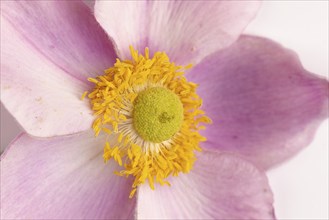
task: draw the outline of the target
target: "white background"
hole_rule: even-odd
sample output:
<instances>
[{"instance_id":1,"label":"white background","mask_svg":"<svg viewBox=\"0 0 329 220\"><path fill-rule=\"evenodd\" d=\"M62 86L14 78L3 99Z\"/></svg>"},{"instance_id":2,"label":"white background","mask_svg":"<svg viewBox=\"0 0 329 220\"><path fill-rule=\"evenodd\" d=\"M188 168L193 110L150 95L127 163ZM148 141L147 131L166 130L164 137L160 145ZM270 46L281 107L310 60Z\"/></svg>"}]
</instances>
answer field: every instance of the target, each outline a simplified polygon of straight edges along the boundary
<instances>
[{"instance_id":1,"label":"white background","mask_svg":"<svg viewBox=\"0 0 329 220\"><path fill-rule=\"evenodd\" d=\"M286 220L290 219L303 220L329 219L328 202L328 182L329 176L328 165L328 119L321 126L313 143L293 159L278 167L268 172L269 180L275 196L275 208L278 219ZM279 42L287 47L292 49L298 53L305 68L310 71L328 78L328 1L265 1L260 12L256 18L247 29L245 33L264 36ZM15 136L20 130L18 125L5 109L1 105L1 149L3 149Z\"/></svg>"}]
</instances>

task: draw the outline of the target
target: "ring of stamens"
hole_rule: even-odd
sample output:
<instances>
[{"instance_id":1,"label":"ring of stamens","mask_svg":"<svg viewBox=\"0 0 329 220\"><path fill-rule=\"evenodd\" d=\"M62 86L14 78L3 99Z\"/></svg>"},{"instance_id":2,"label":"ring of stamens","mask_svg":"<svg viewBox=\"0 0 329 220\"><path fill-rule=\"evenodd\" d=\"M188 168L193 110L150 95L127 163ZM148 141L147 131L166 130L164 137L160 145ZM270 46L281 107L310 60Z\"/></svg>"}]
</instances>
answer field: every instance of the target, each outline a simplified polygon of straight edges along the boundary
<instances>
[{"instance_id":1,"label":"ring of stamens","mask_svg":"<svg viewBox=\"0 0 329 220\"><path fill-rule=\"evenodd\" d=\"M95 85L94 90L88 94L96 118L93 123L93 128L96 136L103 132L116 137L116 141L106 142L103 157L105 162L113 158L123 169L115 174L122 176L133 176L134 180L130 197L134 195L138 186L147 181L152 189L154 189L154 182L170 185L166 180L169 175L177 176L181 172L186 173L190 171L196 159L194 151L201 151L199 143L206 140L198 131L205 128L202 124L211 123L211 121L200 108L202 103L201 99L196 93L197 84L188 81L184 76L184 70L189 69L191 65L185 67L177 66L169 60L165 52L156 52L152 58L149 57L149 51L146 47L144 57L130 46L132 60L121 61L117 59L114 66L104 71L104 75L87 79ZM148 130L148 126L161 126L160 120L173 123L171 125ZM159 108L156 116L146 113L154 106ZM172 103L166 106L160 103L165 100ZM161 97L158 103L154 97L151 101L152 96ZM158 121L152 124L156 117ZM86 96L87 92L83 94L83 98ZM175 107L174 111L169 110ZM162 129L166 131L161 133Z\"/></svg>"}]
</instances>

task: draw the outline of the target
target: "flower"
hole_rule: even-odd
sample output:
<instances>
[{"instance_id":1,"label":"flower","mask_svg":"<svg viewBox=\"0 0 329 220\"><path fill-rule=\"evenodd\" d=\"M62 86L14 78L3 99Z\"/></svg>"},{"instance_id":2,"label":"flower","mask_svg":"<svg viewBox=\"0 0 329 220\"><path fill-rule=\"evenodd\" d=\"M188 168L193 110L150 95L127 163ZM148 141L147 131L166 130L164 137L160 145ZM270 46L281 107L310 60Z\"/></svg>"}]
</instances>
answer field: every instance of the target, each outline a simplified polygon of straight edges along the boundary
<instances>
[{"instance_id":1,"label":"flower","mask_svg":"<svg viewBox=\"0 0 329 220\"><path fill-rule=\"evenodd\" d=\"M261 170L275 165L290 157L309 143L319 123L327 117L328 93L328 82L305 71L294 54L272 41L252 36L242 36L234 43L242 30L259 8L258 2L169 2L95 2L95 18L81 2L6 2L2 3L2 42L1 83L2 101L29 135L53 138L40 140L23 133L2 156L1 167L1 218L48 218L86 218L93 219L116 218L165 218L270 219L274 218L271 193L265 175ZM102 164L103 146L107 138L110 143L113 136L100 135L95 140L93 132L77 133L89 129L95 118L86 98L83 103L79 98L83 92L92 90L93 86L85 81L89 77L96 78L115 63L116 54L111 43L100 25L113 40L118 56L122 59L129 59L128 46L132 45L141 52L147 45L153 51L165 51L175 63L186 65L192 62L195 66L186 74L187 80L200 84L197 93L203 100L203 108L213 121L202 134L209 140L200 146L205 150L198 155L191 173L167 178L172 187L159 186L153 191L145 184L140 184L136 197L128 199L134 179L119 177L111 174L120 167L111 159L108 164ZM259 169L244 159L252 161Z\"/></svg>"}]
</instances>

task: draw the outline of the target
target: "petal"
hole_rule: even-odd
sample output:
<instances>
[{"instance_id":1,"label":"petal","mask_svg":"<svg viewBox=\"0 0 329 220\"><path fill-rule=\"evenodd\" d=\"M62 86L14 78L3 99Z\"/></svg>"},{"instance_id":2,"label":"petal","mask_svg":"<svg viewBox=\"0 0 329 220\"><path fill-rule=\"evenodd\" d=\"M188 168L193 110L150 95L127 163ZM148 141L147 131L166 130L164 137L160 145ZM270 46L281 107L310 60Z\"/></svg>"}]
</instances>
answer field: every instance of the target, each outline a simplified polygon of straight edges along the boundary
<instances>
[{"instance_id":1,"label":"petal","mask_svg":"<svg viewBox=\"0 0 329 220\"><path fill-rule=\"evenodd\" d=\"M130 218L134 216L135 199L128 199L132 182L125 178L114 175L112 172L118 168L115 162L109 162L109 164L104 164L102 156L102 148L105 141L104 138L94 138L92 132L82 134L68 137L59 137L46 140L40 140L34 139L25 134L21 135L2 156L1 165L1 219L122 219Z\"/></svg>"},{"instance_id":2,"label":"petal","mask_svg":"<svg viewBox=\"0 0 329 220\"><path fill-rule=\"evenodd\" d=\"M212 125L208 126L204 134L208 140L203 147L241 154L263 168L268 168L281 162L294 155L311 142L318 126L328 115L328 81L319 78L303 69L296 54L269 40L257 37L242 36L234 45L207 58L192 70L189 79L200 84L198 93L203 99L204 109L213 121Z\"/></svg>"},{"instance_id":3,"label":"petal","mask_svg":"<svg viewBox=\"0 0 329 220\"><path fill-rule=\"evenodd\" d=\"M100 72L114 62L114 54L113 47L87 7L75 1L6 1L1 3L1 100L5 106L28 133L34 136L47 137L57 135L64 135L86 130L90 128L93 119L88 101L82 102L79 97L91 86L87 82L87 77Z\"/></svg>"},{"instance_id":4,"label":"petal","mask_svg":"<svg viewBox=\"0 0 329 220\"><path fill-rule=\"evenodd\" d=\"M274 213L272 205L273 201L272 194L268 184L266 176L249 163L239 158L229 154L221 154L209 151L205 151L200 154L193 170L188 174L183 174L170 180L171 187L165 186L159 186L153 191L145 184L141 186L138 193L137 208L137 215L138 219L221 219L225 220L232 219L275 219Z\"/></svg>"},{"instance_id":5,"label":"petal","mask_svg":"<svg viewBox=\"0 0 329 220\"><path fill-rule=\"evenodd\" d=\"M150 48L151 52L160 51L165 51L173 61L179 64L197 63L206 56L216 51L229 45L235 41L246 26L255 15L260 5L260 1L208 1L205 5L204 1L132 1L128 2L106 1L96 1L95 8L95 14L96 18L101 25L113 39L116 44L119 56L122 58L130 58L129 45L133 45L136 49L144 51L145 46Z\"/></svg>"},{"instance_id":6,"label":"petal","mask_svg":"<svg viewBox=\"0 0 329 220\"><path fill-rule=\"evenodd\" d=\"M6 30L1 39L1 55L5 58L3 63L1 63L1 100L4 105L24 129L31 135L43 137L73 133L89 129L93 119L91 110L87 101L81 101L80 98L84 91L88 89L87 85L62 71L60 68L45 58L39 53L34 52L32 46L23 42L24 41L7 21L3 20L0 27Z\"/></svg>"},{"instance_id":7,"label":"petal","mask_svg":"<svg viewBox=\"0 0 329 220\"><path fill-rule=\"evenodd\" d=\"M87 77L101 73L115 62L116 55L112 44L103 30L98 24L90 10L86 5L79 1L6 1L1 4L1 10L3 19L8 21L16 30L17 34L21 35L24 40L22 43L32 44L34 52L41 53L44 57L52 62L65 72L80 80L86 82ZM3 28L2 34L6 34L6 28ZM21 47L17 43L15 47Z\"/></svg>"}]
</instances>

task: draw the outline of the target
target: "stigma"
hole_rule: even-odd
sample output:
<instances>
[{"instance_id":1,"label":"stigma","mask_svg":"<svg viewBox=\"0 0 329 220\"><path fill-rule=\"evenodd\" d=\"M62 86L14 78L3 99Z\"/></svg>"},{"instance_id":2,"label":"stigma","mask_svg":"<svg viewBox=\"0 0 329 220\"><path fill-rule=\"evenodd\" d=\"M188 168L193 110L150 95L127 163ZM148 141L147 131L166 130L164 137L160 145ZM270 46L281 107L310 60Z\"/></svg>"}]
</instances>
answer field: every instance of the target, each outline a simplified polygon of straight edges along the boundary
<instances>
[{"instance_id":1,"label":"stigma","mask_svg":"<svg viewBox=\"0 0 329 220\"><path fill-rule=\"evenodd\" d=\"M136 99L134 104L133 115L133 124L135 129L139 136L144 140L155 143L160 143L164 141L170 140L179 130L182 124L183 118L183 106L179 99L177 95L171 91L165 88L161 87L152 87L145 90L139 93Z\"/></svg>"},{"instance_id":2,"label":"stigma","mask_svg":"<svg viewBox=\"0 0 329 220\"><path fill-rule=\"evenodd\" d=\"M134 48L130 47L132 59L122 61L117 59L114 66L104 71L104 75L87 79L95 85L93 91L84 93L82 97L88 95L95 118L92 127L96 136L103 132L116 138L111 138L111 142L104 143L104 150L103 157L105 162L112 159L124 168L115 174L125 177L133 176L134 180L130 197L134 195L138 186L147 182L151 189L155 189L155 183L162 185L171 185L166 179L170 176L177 176L181 173L188 173L196 160L195 151L201 151L200 143L206 140L199 132L205 125L212 122L201 109L202 99L196 94L197 84L188 81L184 75L186 70L193 66L177 66L171 62L165 52L157 52L150 59L149 48L145 49L144 55L140 54Z\"/></svg>"}]
</instances>

